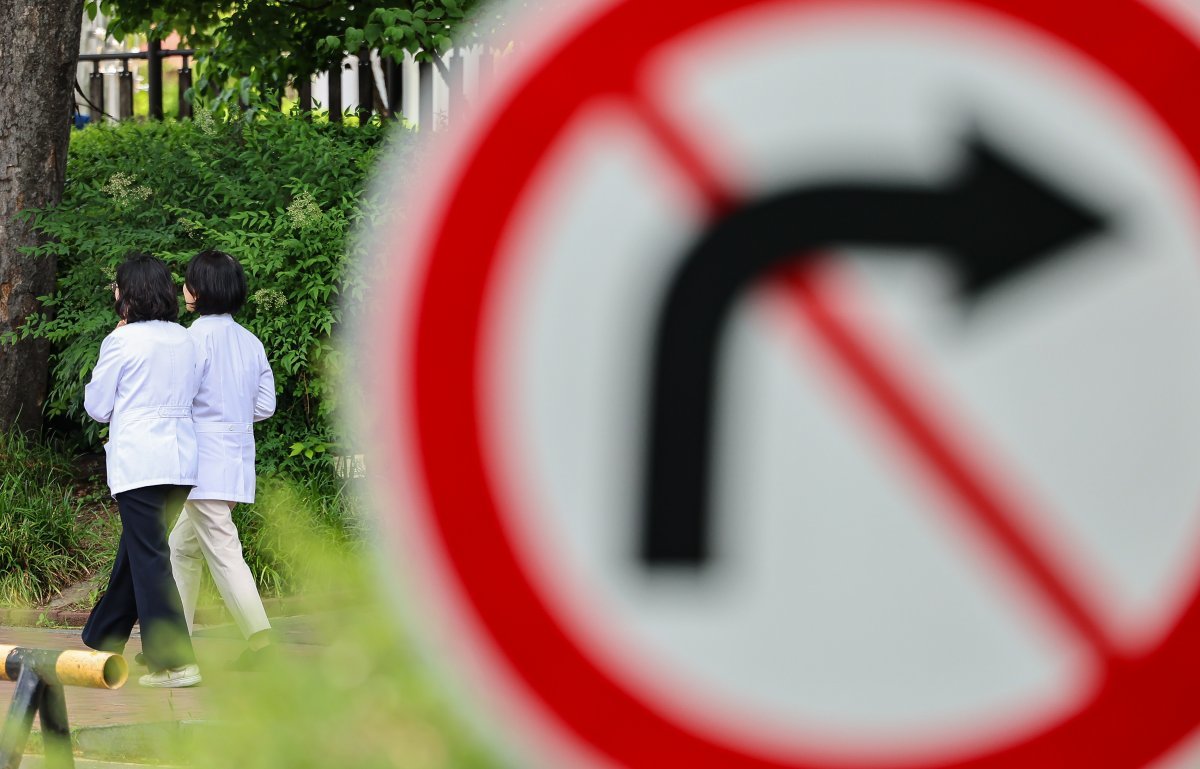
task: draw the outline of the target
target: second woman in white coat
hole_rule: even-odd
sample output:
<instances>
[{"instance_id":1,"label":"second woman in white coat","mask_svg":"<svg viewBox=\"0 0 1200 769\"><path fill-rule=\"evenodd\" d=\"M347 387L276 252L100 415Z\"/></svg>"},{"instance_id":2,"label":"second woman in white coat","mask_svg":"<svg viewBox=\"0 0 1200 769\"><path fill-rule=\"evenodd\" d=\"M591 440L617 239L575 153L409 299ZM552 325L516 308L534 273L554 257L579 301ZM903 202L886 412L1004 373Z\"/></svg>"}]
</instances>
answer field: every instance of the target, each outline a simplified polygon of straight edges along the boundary
<instances>
[{"instance_id":1,"label":"second woman in white coat","mask_svg":"<svg viewBox=\"0 0 1200 769\"><path fill-rule=\"evenodd\" d=\"M250 647L234 665L235 669L255 669L269 643L269 623L252 574L245 561L232 513L236 503L251 503L255 497L255 448L253 423L273 415L276 400L273 374L260 341L231 317L243 306L247 291L243 267L231 256L219 251L207 251L197 254L187 265L184 288L185 306L201 315L188 330L196 348L199 389L192 405L198 448L197 481L170 536L171 562L189 630L193 624L203 565L207 561L214 583Z\"/></svg>"}]
</instances>

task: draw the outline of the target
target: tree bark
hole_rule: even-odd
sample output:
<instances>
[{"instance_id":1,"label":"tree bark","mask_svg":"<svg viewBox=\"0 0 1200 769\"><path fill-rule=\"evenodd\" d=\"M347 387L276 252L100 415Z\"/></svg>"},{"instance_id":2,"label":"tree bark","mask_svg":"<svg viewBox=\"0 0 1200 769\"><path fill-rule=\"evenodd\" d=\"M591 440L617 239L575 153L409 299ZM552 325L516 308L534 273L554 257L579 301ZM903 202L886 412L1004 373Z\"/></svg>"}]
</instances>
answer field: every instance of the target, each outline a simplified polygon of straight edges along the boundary
<instances>
[{"instance_id":1,"label":"tree bark","mask_svg":"<svg viewBox=\"0 0 1200 769\"><path fill-rule=\"evenodd\" d=\"M40 308L36 297L51 293L55 283L55 259L25 256L18 249L40 245L43 239L17 216L24 210L54 205L62 198L84 0L0 0L0 334L20 328L27 316ZM0 430L15 424L28 431L40 427L48 375L48 342L28 340L0 347Z\"/></svg>"}]
</instances>

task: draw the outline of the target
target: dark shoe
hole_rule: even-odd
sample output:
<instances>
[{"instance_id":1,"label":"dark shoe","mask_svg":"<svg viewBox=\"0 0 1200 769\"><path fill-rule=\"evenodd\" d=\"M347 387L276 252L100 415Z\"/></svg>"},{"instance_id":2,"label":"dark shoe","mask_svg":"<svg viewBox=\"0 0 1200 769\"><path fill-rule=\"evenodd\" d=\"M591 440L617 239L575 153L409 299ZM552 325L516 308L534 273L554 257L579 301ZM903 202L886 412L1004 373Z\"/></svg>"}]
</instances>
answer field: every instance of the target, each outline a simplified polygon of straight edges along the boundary
<instances>
[{"instance_id":1,"label":"dark shoe","mask_svg":"<svg viewBox=\"0 0 1200 769\"><path fill-rule=\"evenodd\" d=\"M243 672L261 672L277 655L277 651L273 643L259 649L246 649L229 667L230 671Z\"/></svg>"},{"instance_id":2,"label":"dark shoe","mask_svg":"<svg viewBox=\"0 0 1200 769\"><path fill-rule=\"evenodd\" d=\"M139 652L134 657L134 662L138 665L148 667L148 664L143 653Z\"/></svg>"}]
</instances>

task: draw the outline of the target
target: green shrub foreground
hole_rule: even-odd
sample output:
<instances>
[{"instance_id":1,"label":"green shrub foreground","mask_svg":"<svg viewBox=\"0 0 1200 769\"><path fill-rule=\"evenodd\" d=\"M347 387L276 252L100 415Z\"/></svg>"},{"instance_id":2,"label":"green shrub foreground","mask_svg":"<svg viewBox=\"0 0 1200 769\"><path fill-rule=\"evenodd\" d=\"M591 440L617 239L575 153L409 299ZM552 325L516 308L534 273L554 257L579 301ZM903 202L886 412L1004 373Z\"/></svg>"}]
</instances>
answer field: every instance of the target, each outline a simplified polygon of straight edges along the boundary
<instances>
[{"instance_id":1,"label":"green shrub foreground","mask_svg":"<svg viewBox=\"0 0 1200 769\"><path fill-rule=\"evenodd\" d=\"M358 495L330 473L322 472L301 480L259 477L255 504L239 504L234 510L233 517L243 544L244 556L263 595L274 596L293 594L305 588L301 576L309 567L306 549L311 549L315 543L340 553L356 554L363 540Z\"/></svg>"},{"instance_id":2,"label":"green shrub foreground","mask_svg":"<svg viewBox=\"0 0 1200 769\"><path fill-rule=\"evenodd\" d=\"M117 264L131 250L148 251L169 262L181 283L187 259L202 249L216 248L234 254L245 266L251 297L237 319L262 339L276 376L279 406L274 417L256 426L261 473L280 469L293 476L307 476L328 452L349 450L331 418L337 405L330 383L342 359L331 341L345 306L358 300L363 288L347 267L356 255L350 234L357 224L369 222L378 210L366 194L369 174L384 146L407 139L408 131L376 122L353 127L264 111L251 120L221 121L202 111L195 121L95 125L73 134L68 161L68 182L61 206L32 214L38 228L52 239L33 253L58 256L57 293L45 299L46 313L31 320L21 333L50 339L54 349L46 415L77 424L87 445L98 448L104 430L83 412L82 395L101 342L116 322L109 287Z\"/></svg>"},{"instance_id":3,"label":"green shrub foreground","mask_svg":"<svg viewBox=\"0 0 1200 769\"><path fill-rule=\"evenodd\" d=\"M395 601L361 557L312 558L312 574L322 577L322 587L332 582L342 595L354 597L306 617L311 653L278 655L253 681L253 685L213 686L208 700L212 729L181 762L199 769L327 769L334 766L358 769L500 769L520 765L505 760L478 725L464 717L466 692L452 689L421 646L413 642L395 621Z\"/></svg>"}]
</instances>

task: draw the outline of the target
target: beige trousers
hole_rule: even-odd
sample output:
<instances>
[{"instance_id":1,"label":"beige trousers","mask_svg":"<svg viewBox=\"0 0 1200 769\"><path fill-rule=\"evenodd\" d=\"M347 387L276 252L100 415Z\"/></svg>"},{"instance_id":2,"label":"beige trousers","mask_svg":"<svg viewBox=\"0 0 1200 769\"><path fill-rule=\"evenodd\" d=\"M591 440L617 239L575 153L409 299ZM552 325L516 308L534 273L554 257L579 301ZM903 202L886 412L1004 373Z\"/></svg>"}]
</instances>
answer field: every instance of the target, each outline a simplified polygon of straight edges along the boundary
<instances>
[{"instance_id":1,"label":"beige trousers","mask_svg":"<svg viewBox=\"0 0 1200 769\"><path fill-rule=\"evenodd\" d=\"M251 572L244 559L239 536L231 514L236 503L218 500L187 500L169 538L172 571L180 596L189 632L193 630L193 621L199 595L203 566L207 562L217 589L245 638L271 627Z\"/></svg>"}]
</instances>

